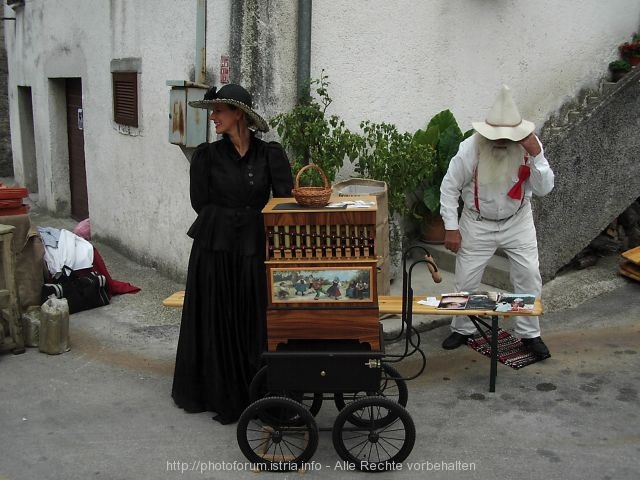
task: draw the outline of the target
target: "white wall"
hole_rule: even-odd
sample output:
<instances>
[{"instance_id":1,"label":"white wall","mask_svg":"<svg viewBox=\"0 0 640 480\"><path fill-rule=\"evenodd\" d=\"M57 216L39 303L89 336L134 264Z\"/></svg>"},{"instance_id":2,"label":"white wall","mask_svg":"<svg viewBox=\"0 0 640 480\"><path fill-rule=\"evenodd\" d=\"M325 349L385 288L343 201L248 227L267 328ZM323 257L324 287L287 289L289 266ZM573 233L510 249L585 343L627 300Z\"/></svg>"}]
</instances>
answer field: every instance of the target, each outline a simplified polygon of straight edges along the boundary
<instances>
[{"instance_id":1,"label":"white wall","mask_svg":"<svg viewBox=\"0 0 640 480\"><path fill-rule=\"evenodd\" d=\"M502 83L510 86L524 116L540 125L581 87L595 85L597 80L606 74L608 62L617 58L616 46L640 29L640 3L636 0L537 0L529 1L507 0L363 0L347 2L339 0L313 0L312 75L317 78L323 67L331 80L332 112L340 115L354 128L364 119L394 123L402 130L413 131L424 126L431 116L444 109L451 109L464 130L471 128L470 122L484 119Z\"/></svg>"},{"instance_id":2,"label":"white wall","mask_svg":"<svg viewBox=\"0 0 640 480\"><path fill-rule=\"evenodd\" d=\"M196 5L194 0L163 1L89 0L45 1L33 0L17 13L5 6L7 16L18 15L17 29L7 34L7 45L12 55L10 59L10 91L13 98L17 84L32 86L36 145L40 174L40 203L58 214L68 214L70 199L69 193L66 137L58 135L65 127L64 91L52 92L52 77L82 77L83 91L85 156L90 213L93 233L111 241L146 263L157 264L170 273L182 274L186 269L190 241L185 233L195 216L189 202L188 183L189 161L180 147L168 143L169 89L166 80L194 80ZM141 58L139 128L122 127L113 122L110 63L112 59ZM208 2L208 73L217 79L220 55L228 50L228 1ZM19 129L13 133L16 152L14 162L20 164ZM22 170L18 168L15 175L18 182Z\"/></svg>"},{"instance_id":3,"label":"white wall","mask_svg":"<svg viewBox=\"0 0 640 480\"><path fill-rule=\"evenodd\" d=\"M194 1L184 0L172 2L148 0L129 2L120 0L111 2L111 12L103 19L104 33L100 40L105 42L86 80L87 87L100 95L85 95L85 144L90 215L94 231L148 264L157 265L166 270L178 272L185 270L190 243L185 233L195 216L189 204L188 191L188 161L179 147L168 143L169 115L169 88L166 80L194 80L196 6ZM124 58L141 58L141 69L139 77L139 128L125 128L113 122L110 61Z\"/></svg>"},{"instance_id":4,"label":"white wall","mask_svg":"<svg viewBox=\"0 0 640 480\"><path fill-rule=\"evenodd\" d=\"M191 241L184 235L195 216L189 204L187 158L181 148L168 143L169 90L166 80L194 80L196 0L30 0L17 12L4 5L5 16L17 16L16 22L5 22L8 55L10 112L16 180L21 181L22 163L16 86L31 86L33 95L35 148L38 162L40 201L45 207L62 215L69 204L67 152L61 84L63 77L82 77L83 91L85 150L90 214L94 233L116 244L136 258L173 274L184 275ZM511 85L523 115L539 124L583 87L592 85L606 73L607 63L616 57L616 47L640 27L640 3L636 0L548 0L526 1L504 0L353 0L314 0L312 20L312 78L318 78L323 67L329 76L332 110L356 130L361 120L394 122L401 130L414 131L441 109L451 108L465 130L486 114L501 83ZM291 107L296 97L295 73L296 1L271 0L260 4L259 29L270 31L265 45L259 46L273 71L271 91L257 107L268 117ZM111 60L131 57L141 59L140 90L140 128L125 129L112 122ZM229 53L231 0L207 1L207 69L209 81L218 85L220 55Z\"/></svg>"}]
</instances>

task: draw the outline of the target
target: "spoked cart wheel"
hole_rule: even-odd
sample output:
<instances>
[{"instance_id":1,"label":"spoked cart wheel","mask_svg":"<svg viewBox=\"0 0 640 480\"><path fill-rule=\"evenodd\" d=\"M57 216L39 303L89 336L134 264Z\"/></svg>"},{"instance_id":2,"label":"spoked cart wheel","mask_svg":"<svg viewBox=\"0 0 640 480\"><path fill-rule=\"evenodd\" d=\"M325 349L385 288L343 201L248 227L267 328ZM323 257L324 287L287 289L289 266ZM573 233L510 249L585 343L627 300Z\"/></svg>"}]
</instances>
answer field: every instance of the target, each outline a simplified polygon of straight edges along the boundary
<instances>
[{"instance_id":1,"label":"spoked cart wheel","mask_svg":"<svg viewBox=\"0 0 640 480\"><path fill-rule=\"evenodd\" d=\"M267 397L258 400L247 407L240 417L237 426L237 439L239 447L247 459L254 464L256 469L270 471L297 470L301 468L302 464L310 460L318 446L318 428L314 418L305 407L290 398L282 397Z\"/></svg>"},{"instance_id":2,"label":"spoked cart wheel","mask_svg":"<svg viewBox=\"0 0 640 480\"><path fill-rule=\"evenodd\" d=\"M380 387L377 392L359 392L343 394L338 392L334 396L334 402L338 410L342 411L346 405L358 399L370 396L381 396L396 402L404 407L407 405L408 397L408 389L405 381L396 369L383 362L382 367L383 371L380 381ZM359 426L363 426L362 419L356 416L351 416L347 420L354 425Z\"/></svg>"},{"instance_id":3,"label":"spoked cart wheel","mask_svg":"<svg viewBox=\"0 0 640 480\"><path fill-rule=\"evenodd\" d=\"M411 417L404 407L389 399L382 397L373 396L358 399L347 405L339 414L334 423L332 434L333 445L338 455L344 460L353 464L358 470L367 471L378 471L391 470L407 458L412 451L415 441L415 426ZM351 426L352 418L359 418L358 425Z\"/></svg>"},{"instance_id":4,"label":"spoked cart wheel","mask_svg":"<svg viewBox=\"0 0 640 480\"><path fill-rule=\"evenodd\" d=\"M322 393L307 393L283 391L277 392L270 392L267 387L267 372L268 366L263 366L255 375L251 382L249 389L250 399L252 402L265 397L281 396L290 398L305 406L314 417L321 410L323 399Z\"/></svg>"}]
</instances>

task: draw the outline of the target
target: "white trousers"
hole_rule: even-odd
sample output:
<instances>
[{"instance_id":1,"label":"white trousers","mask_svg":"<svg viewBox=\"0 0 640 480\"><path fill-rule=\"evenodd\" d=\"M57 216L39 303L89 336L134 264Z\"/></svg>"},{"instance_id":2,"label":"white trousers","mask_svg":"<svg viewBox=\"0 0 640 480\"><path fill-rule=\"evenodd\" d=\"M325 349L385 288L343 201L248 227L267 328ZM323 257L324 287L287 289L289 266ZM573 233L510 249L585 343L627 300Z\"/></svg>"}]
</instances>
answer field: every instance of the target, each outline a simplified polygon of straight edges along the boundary
<instances>
[{"instance_id":1,"label":"white trousers","mask_svg":"<svg viewBox=\"0 0 640 480\"><path fill-rule=\"evenodd\" d=\"M478 290L485 268L498 247L501 248L508 257L510 265L510 279L515 293L530 293L540 297L542 289L542 283L540 275L536 234L530 203L526 202L516 215L506 220L497 222L479 219L477 213L465 208L460 219L460 231L462 238L461 249L457 252L455 272L455 287L457 292L466 291L472 292ZM509 317L514 323L514 332L522 338L532 338L540 336L539 320L537 316L515 316ZM467 316L460 315L452 317L451 330L466 335L476 333L476 327Z\"/></svg>"}]
</instances>

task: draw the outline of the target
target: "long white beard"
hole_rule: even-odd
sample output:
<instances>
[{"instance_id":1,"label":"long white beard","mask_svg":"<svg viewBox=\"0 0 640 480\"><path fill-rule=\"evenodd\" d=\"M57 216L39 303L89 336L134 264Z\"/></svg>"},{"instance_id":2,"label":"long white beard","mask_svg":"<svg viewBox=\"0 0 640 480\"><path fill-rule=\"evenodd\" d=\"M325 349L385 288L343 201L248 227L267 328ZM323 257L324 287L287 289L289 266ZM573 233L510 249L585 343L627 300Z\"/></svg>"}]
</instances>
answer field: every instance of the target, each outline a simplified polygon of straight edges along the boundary
<instances>
[{"instance_id":1,"label":"long white beard","mask_svg":"<svg viewBox=\"0 0 640 480\"><path fill-rule=\"evenodd\" d=\"M507 141L506 148L496 148L494 142L483 137L478 134L477 142L478 162L478 184L487 187L498 190L508 190L514 183L514 178L517 179L519 166L523 163L524 150L522 146L516 142L511 141Z\"/></svg>"}]
</instances>

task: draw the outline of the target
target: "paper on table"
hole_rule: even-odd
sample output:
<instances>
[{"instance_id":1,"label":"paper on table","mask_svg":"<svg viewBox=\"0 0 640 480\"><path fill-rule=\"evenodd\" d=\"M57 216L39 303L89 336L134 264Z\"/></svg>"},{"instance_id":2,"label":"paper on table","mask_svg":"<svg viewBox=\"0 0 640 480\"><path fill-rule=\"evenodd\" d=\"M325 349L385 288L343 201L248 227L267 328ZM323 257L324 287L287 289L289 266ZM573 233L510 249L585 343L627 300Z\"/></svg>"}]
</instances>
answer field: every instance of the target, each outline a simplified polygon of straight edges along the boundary
<instances>
[{"instance_id":1,"label":"paper on table","mask_svg":"<svg viewBox=\"0 0 640 480\"><path fill-rule=\"evenodd\" d=\"M347 208L369 208L375 206L375 202L368 202L360 200L356 200L353 204L348 205Z\"/></svg>"},{"instance_id":2,"label":"paper on table","mask_svg":"<svg viewBox=\"0 0 640 480\"><path fill-rule=\"evenodd\" d=\"M375 206L375 202L367 202L362 200L353 201L333 202L325 206L328 208L367 208Z\"/></svg>"},{"instance_id":3,"label":"paper on table","mask_svg":"<svg viewBox=\"0 0 640 480\"><path fill-rule=\"evenodd\" d=\"M435 297L426 297L426 299L424 300L419 300L417 303L422 305L436 307L439 305L439 300Z\"/></svg>"}]
</instances>

